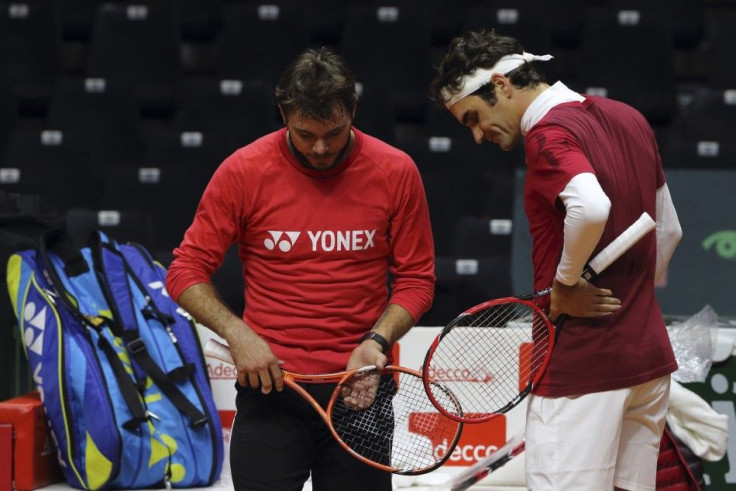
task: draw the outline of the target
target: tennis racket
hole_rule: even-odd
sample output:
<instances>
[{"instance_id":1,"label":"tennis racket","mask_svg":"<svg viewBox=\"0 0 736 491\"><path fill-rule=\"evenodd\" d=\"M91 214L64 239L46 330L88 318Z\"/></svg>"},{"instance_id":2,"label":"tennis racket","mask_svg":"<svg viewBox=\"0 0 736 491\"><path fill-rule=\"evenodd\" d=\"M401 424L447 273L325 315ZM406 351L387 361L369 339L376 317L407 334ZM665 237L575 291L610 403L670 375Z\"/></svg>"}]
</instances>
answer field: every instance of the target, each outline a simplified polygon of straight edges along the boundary
<instances>
[{"instance_id":1,"label":"tennis racket","mask_svg":"<svg viewBox=\"0 0 736 491\"><path fill-rule=\"evenodd\" d=\"M397 366L387 366L381 372L371 366L332 374L306 375L282 371L284 384L299 394L312 405L325 422L333 436L342 447L356 458L374 467L397 474L416 475L432 471L444 463L451 455L461 435L463 424L439 413L427 396L424 383L420 372ZM319 404L300 384L322 383L333 382L337 385L325 410ZM210 338L204 346L204 355L227 363L234 364L229 348L225 345ZM453 395L439 386L435 387L430 382L433 391L444 407L454 407ZM360 401L359 409L352 409L343 401L346 394ZM453 408L453 412L460 412L459 406Z\"/></svg>"},{"instance_id":2,"label":"tennis racket","mask_svg":"<svg viewBox=\"0 0 736 491\"><path fill-rule=\"evenodd\" d=\"M489 420L517 406L539 381L549 361L555 340L555 327L546 314L537 304L540 298L550 294L551 288L525 295L491 300L468 309L448 324L434 340L425 357L422 370L429 398L441 413L462 423L477 423ZM590 282L657 225L645 212L641 217L591 260L581 275ZM447 398L434 387L448 387L457 397L450 406L445 406ZM428 381L438 381L444 383L436 385ZM461 412L455 404L459 400Z\"/></svg>"},{"instance_id":3,"label":"tennis racket","mask_svg":"<svg viewBox=\"0 0 736 491\"><path fill-rule=\"evenodd\" d=\"M525 441L523 432L513 437L501 447L491 454L452 478L451 480L441 486L441 490L462 491L466 490L486 477L491 473L504 465L516 456L522 453L525 449Z\"/></svg>"}]
</instances>

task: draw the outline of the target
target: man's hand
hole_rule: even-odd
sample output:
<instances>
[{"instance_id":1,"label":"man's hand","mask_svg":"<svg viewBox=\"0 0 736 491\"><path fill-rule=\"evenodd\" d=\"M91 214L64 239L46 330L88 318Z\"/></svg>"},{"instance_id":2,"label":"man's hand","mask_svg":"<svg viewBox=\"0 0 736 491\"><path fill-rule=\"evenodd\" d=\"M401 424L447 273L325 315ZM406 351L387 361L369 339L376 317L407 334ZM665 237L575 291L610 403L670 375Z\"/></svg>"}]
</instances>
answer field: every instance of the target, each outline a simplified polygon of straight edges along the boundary
<instances>
[{"instance_id":1,"label":"man's hand","mask_svg":"<svg viewBox=\"0 0 736 491\"><path fill-rule=\"evenodd\" d=\"M240 329L230 330L235 333L227 339L237 370L237 377L239 385L255 388L260 387L262 393L267 394L271 392L273 388L280 392L283 388L283 381L280 366L283 362L277 359L266 342L252 330L244 325Z\"/></svg>"},{"instance_id":2,"label":"man's hand","mask_svg":"<svg viewBox=\"0 0 736 491\"><path fill-rule=\"evenodd\" d=\"M355 348L350 357L345 370L349 370L361 368L365 366L374 365L378 370L382 370L385 366L387 361L387 356L381 351L381 345L374 341L369 339L364 341Z\"/></svg>"},{"instance_id":3,"label":"man's hand","mask_svg":"<svg viewBox=\"0 0 736 491\"><path fill-rule=\"evenodd\" d=\"M344 402L347 407L353 410L361 410L367 408L374 402L380 382L380 372L374 370L366 373L359 373L352 377L349 383L344 386L341 393Z\"/></svg>"},{"instance_id":4,"label":"man's hand","mask_svg":"<svg viewBox=\"0 0 736 491\"><path fill-rule=\"evenodd\" d=\"M570 286L563 284L555 279L551 294L550 317L554 322L560 315L564 314L575 317L581 317L594 318L607 316L617 311L621 306L620 300L614 297L611 290L596 287L581 277L576 284Z\"/></svg>"},{"instance_id":5,"label":"man's hand","mask_svg":"<svg viewBox=\"0 0 736 491\"><path fill-rule=\"evenodd\" d=\"M346 370L358 369L367 366L374 365L378 371L361 376L354 377L350 384L343 388L342 394L344 402L348 408L355 410L365 409L372 404L380 381L379 373L385 366L388 358L382 353L381 345L374 341L369 339L364 341L354 349L346 367Z\"/></svg>"},{"instance_id":6,"label":"man's hand","mask_svg":"<svg viewBox=\"0 0 736 491\"><path fill-rule=\"evenodd\" d=\"M178 303L195 318L227 341L237 370L238 383L242 386L261 387L261 391L265 394L270 393L274 385L278 392L283 388L282 374L279 366L282 362L275 357L267 343L248 326L241 317L234 314L221 300L211 283L204 282L192 285L182 292L178 299Z\"/></svg>"}]
</instances>

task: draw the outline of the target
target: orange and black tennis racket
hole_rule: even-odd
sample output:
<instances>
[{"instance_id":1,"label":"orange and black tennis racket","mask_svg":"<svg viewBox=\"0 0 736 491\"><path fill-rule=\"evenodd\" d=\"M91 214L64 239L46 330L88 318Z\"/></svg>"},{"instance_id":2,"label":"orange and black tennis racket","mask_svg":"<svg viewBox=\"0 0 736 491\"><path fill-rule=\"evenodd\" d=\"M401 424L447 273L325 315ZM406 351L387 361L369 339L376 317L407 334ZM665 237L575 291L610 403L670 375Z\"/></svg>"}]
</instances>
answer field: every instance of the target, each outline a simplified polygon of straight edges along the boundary
<instances>
[{"instance_id":1,"label":"orange and black tennis racket","mask_svg":"<svg viewBox=\"0 0 736 491\"><path fill-rule=\"evenodd\" d=\"M555 341L555 334L563 319L558 319L556 327L538 304L539 300L551 294L551 287L547 289L518 297L508 297L487 301L463 312L445 327L432 343L425 357L423 371L427 392L432 402L443 415L462 423L477 423L486 421L517 406L540 380L549 361ZM593 258L585 268L582 276L591 282L625 252L655 227L655 221L645 212L640 218ZM444 394L445 387L455 395L450 404ZM442 387L444 391L438 391L435 387Z\"/></svg>"},{"instance_id":2,"label":"orange and black tennis racket","mask_svg":"<svg viewBox=\"0 0 736 491\"><path fill-rule=\"evenodd\" d=\"M284 384L299 394L312 405L328 426L333 436L342 447L356 458L372 466L392 473L410 475L422 474L436 469L450 457L460 437L463 425L439 412L427 396L425 385L420 372L397 366L388 366L380 371L371 366L360 369L328 374L306 375L282 371ZM300 384L321 383L337 383L326 409L322 407ZM204 346L204 355L233 365L233 361L229 347L211 338ZM452 413L462 412L451 391L429 381L434 397L442 401L442 406L451 408Z\"/></svg>"}]
</instances>

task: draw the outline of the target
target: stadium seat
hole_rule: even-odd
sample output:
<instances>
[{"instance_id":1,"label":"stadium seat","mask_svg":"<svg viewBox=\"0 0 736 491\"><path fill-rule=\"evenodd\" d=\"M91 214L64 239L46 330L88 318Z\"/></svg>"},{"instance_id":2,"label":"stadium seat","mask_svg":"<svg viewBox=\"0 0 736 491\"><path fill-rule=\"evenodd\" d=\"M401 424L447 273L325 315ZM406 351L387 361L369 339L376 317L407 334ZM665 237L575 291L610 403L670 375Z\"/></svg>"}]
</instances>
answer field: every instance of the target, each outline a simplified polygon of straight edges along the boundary
<instances>
[{"instance_id":1,"label":"stadium seat","mask_svg":"<svg viewBox=\"0 0 736 491\"><path fill-rule=\"evenodd\" d=\"M584 20L583 18L585 7L588 3L587 0L556 0L553 6L549 3L549 20L552 25L552 31L553 45L559 48L575 49L579 46Z\"/></svg>"},{"instance_id":2,"label":"stadium seat","mask_svg":"<svg viewBox=\"0 0 736 491\"><path fill-rule=\"evenodd\" d=\"M48 2L41 0L27 0L16 2L0 2L0 64L1 70L11 83L13 91L23 111L35 116L44 114L52 83L62 70L62 48L61 25L58 14L56 2Z\"/></svg>"},{"instance_id":3,"label":"stadium seat","mask_svg":"<svg viewBox=\"0 0 736 491\"><path fill-rule=\"evenodd\" d=\"M469 129L458 122L444 107L440 108L430 101L426 101L425 106L425 110L424 123L421 127L422 133L426 136L441 136L463 138L470 140L472 139L472 135Z\"/></svg>"},{"instance_id":4,"label":"stadium seat","mask_svg":"<svg viewBox=\"0 0 736 491\"><path fill-rule=\"evenodd\" d=\"M421 8L427 12L430 23L431 41L432 46L441 50L444 50L451 40L455 37L463 34L463 23L465 20L465 13L467 8L478 3L478 0L457 0L450 2L443 0L403 0L405 1L391 2L411 8Z\"/></svg>"},{"instance_id":5,"label":"stadium seat","mask_svg":"<svg viewBox=\"0 0 736 491\"><path fill-rule=\"evenodd\" d=\"M396 126L394 107L385 87L381 86L368 86L362 83L357 83L358 100L357 109L354 124L357 128L366 133L382 140L390 144L395 144L397 127Z\"/></svg>"},{"instance_id":6,"label":"stadium seat","mask_svg":"<svg viewBox=\"0 0 736 491\"><path fill-rule=\"evenodd\" d=\"M180 26L182 40L191 41L199 41L208 42L213 40L220 27L221 19L220 20L221 0L175 0L174 4L176 11L178 22Z\"/></svg>"},{"instance_id":7,"label":"stadium seat","mask_svg":"<svg viewBox=\"0 0 736 491\"><path fill-rule=\"evenodd\" d=\"M176 111L173 118L173 125L182 131L192 131L219 132L227 135L234 146L231 150L246 144L281 126L280 118L277 122L277 112L273 98L273 88L258 80L224 79L212 77L187 77L179 81L176 93Z\"/></svg>"},{"instance_id":8,"label":"stadium seat","mask_svg":"<svg viewBox=\"0 0 736 491\"><path fill-rule=\"evenodd\" d=\"M300 2L304 9L306 19L310 33L311 41L314 45L339 46L343 32L343 25L346 19L348 10L351 4L360 3L365 3L369 0L355 0L351 2L347 2L343 0L305 0ZM290 0L293 4L299 0Z\"/></svg>"},{"instance_id":9,"label":"stadium seat","mask_svg":"<svg viewBox=\"0 0 736 491\"><path fill-rule=\"evenodd\" d=\"M464 30L477 30L485 28L494 28L497 33L517 38L527 51L537 54L545 54L550 52L552 47L552 24L546 21L549 15L548 8L542 3L519 2L508 0L488 0L479 5L470 6L466 11L464 26Z\"/></svg>"},{"instance_id":10,"label":"stadium seat","mask_svg":"<svg viewBox=\"0 0 736 491\"><path fill-rule=\"evenodd\" d=\"M173 84L182 73L180 28L171 5L167 2L159 0L131 0L117 3L103 3L97 11L89 45L85 73L86 77L100 77L128 84L134 87L143 112L148 115L167 115L173 108Z\"/></svg>"},{"instance_id":11,"label":"stadium seat","mask_svg":"<svg viewBox=\"0 0 736 491\"><path fill-rule=\"evenodd\" d=\"M395 110L395 120L403 122L420 122L424 114L424 106L426 99L426 88L432 76L432 58L430 22L427 13L417 8L403 8L400 3L394 5L389 3L377 6L358 4L351 5L344 25L340 49L348 64L356 74L358 81L369 87L385 87Z\"/></svg>"},{"instance_id":12,"label":"stadium seat","mask_svg":"<svg viewBox=\"0 0 736 491\"><path fill-rule=\"evenodd\" d=\"M229 146L227 136L217 131L200 131L193 129L186 131L182 131L177 128L162 128L151 132L148 136L148 142L146 154L144 161L148 165L160 167L166 167L178 169L180 174L187 174L186 179L202 190L214 171L226 157L237 149Z\"/></svg>"},{"instance_id":13,"label":"stadium seat","mask_svg":"<svg viewBox=\"0 0 736 491\"><path fill-rule=\"evenodd\" d=\"M706 16L705 53L707 76L707 82L711 87L723 89L736 89L736 66L733 62L736 43L736 7L731 9L715 10L709 11Z\"/></svg>"},{"instance_id":14,"label":"stadium seat","mask_svg":"<svg viewBox=\"0 0 736 491\"><path fill-rule=\"evenodd\" d=\"M193 217L202 194L214 171L227 156L235 150L228 147L222 134L215 132L160 130L151 135L143 169L139 169L135 176L140 182L129 184L140 187L151 183L140 183L141 179L152 180L158 171L159 179L157 189L149 194L154 203L149 207L156 230L157 248L171 248L180 242ZM120 185L114 182L107 185L104 199L115 199L116 195L121 197L121 190L116 190Z\"/></svg>"},{"instance_id":15,"label":"stadium seat","mask_svg":"<svg viewBox=\"0 0 736 491\"><path fill-rule=\"evenodd\" d=\"M429 311L425 313L420 322L425 326L442 326L447 324L462 312L468 308L490 299L510 295L511 282L510 277L510 262L508 256L487 256L483 257L453 256L438 256L435 260L435 272L437 279L433 304Z\"/></svg>"},{"instance_id":16,"label":"stadium seat","mask_svg":"<svg viewBox=\"0 0 736 491\"><path fill-rule=\"evenodd\" d=\"M654 15L666 20L671 26L673 48L691 48L696 46L702 39L704 32L704 3L700 0L680 0L673 2L666 0L649 0L645 2L634 0L599 0L599 5L619 11L624 10L648 10Z\"/></svg>"},{"instance_id":17,"label":"stadium seat","mask_svg":"<svg viewBox=\"0 0 736 491\"><path fill-rule=\"evenodd\" d=\"M298 4L293 5L288 2L269 2L265 3L247 2L233 2L223 4L221 15L221 27L216 44L214 75L222 79L259 80L269 87L273 88L286 65L302 51L310 46L310 32L303 9Z\"/></svg>"},{"instance_id":18,"label":"stadium seat","mask_svg":"<svg viewBox=\"0 0 736 491\"><path fill-rule=\"evenodd\" d=\"M695 138L703 140L732 140L736 126L736 87L728 90L717 89L708 87L700 87L692 92L690 101L682 110L672 125L672 132L678 137L683 137L691 139Z\"/></svg>"},{"instance_id":19,"label":"stadium seat","mask_svg":"<svg viewBox=\"0 0 736 491\"><path fill-rule=\"evenodd\" d=\"M475 216L463 216L458 218L453 236L454 241L452 250L453 256L464 257L471 257L489 255L510 257L513 225L513 218L509 215L501 214L496 218L491 218ZM509 208L512 203L511 191L508 195Z\"/></svg>"},{"instance_id":20,"label":"stadium seat","mask_svg":"<svg viewBox=\"0 0 736 491\"><path fill-rule=\"evenodd\" d=\"M60 213L70 206L95 206L97 202L99 182L95 167L91 165L91 158L86 143L87 137L72 127L46 126L42 123L35 122L31 123L25 122L16 126L10 134L3 163L0 167L0 189L10 193L31 194L39 194L45 213Z\"/></svg>"},{"instance_id":21,"label":"stadium seat","mask_svg":"<svg viewBox=\"0 0 736 491\"><path fill-rule=\"evenodd\" d=\"M97 10L102 3L98 0L65 0L63 6L59 11L63 37L65 41L79 41L85 43L89 41Z\"/></svg>"},{"instance_id":22,"label":"stadium seat","mask_svg":"<svg viewBox=\"0 0 736 491\"><path fill-rule=\"evenodd\" d=\"M676 83L674 75L674 56L672 46L672 34L667 18L659 16L651 10L618 10L613 8L591 7L586 9L584 26L576 69L578 91L594 95L602 95L628 103L640 111L654 125L667 125L677 114Z\"/></svg>"},{"instance_id":23,"label":"stadium seat","mask_svg":"<svg viewBox=\"0 0 736 491\"><path fill-rule=\"evenodd\" d=\"M133 88L120 79L95 78L91 77L65 76L58 78L53 88L46 120L49 125L69 128L74 127L84 134L94 161L101 166L119 164L138 165L142 160L145 149L145 144L140 117L139 103Z\"/></svg>"},{"instance_id":24,"label":"stadium seat","mask_svg":"<svg viewBox=\"0 0 736 491\"><path fill-rule=\"evenodd\" d=\"M148 237L149 247L169 249L183 236L185 215L193 216L195 206L189 196L185 196L178 206L174 206L175 194L183 191L176 186L181 180L176 177L186 173L179 169L154 167L108 166L102 170L102 185L100 191L100 210L122 210L139 215L145 215L155 236ZM180 215L171 211L177 208Z\"/></svg>"},{"instance_id":25,"label":"stadium seat","mask_svg":"<svg viewBox=\"0 0 736 491\"><path fill-rule=\"evenodd\" d=\"M673 133L667 141L665 148L661 150L664 169L672 168L697 170L712 169L736 169L736 144L732 137L717 139L713 138L701 139L684 134Z\"/></svg>"},{"instance_id":26,"label":"stadium seat","mask_svg":"<svg viewBox=\"0 0 736 491\"><path fill-rule=\"evenodd\" d=\"M437 255L450 255L454 247L458 221L462 216L473 216L486 219L510 217L513 192L511 176L519 155L517 152L504 152L489 145L478 146L468 137L431 137L411 135L397 135L397 146L409 154L415 161L422 177L428 200L436 251Z\"/></svg>"},{"instance_id":27,"label":"stadium seat","mask_svg":"<svg viewBox=\"0 0 736 491\"><path fill-rule=\"evenodd\" d=\"M15 125L18 119L18 105L12 90L11 84L5 76L0 75L0 167L2 164L6 147L9 136Z\"/></svg>"}]
</instances>

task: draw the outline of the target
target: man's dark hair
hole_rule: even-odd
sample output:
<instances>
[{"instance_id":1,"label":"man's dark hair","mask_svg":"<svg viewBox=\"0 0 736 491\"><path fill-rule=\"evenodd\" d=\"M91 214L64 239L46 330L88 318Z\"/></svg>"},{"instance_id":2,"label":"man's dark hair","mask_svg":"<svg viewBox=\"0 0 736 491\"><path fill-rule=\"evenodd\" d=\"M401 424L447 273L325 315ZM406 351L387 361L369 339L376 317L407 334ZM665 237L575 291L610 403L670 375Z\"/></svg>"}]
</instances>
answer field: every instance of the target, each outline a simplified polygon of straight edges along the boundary
<instances>
[{"instance_id":1,"label":"man's dark hair","mask_svg":"<svg viewBox=\"0 0 736 491\"><path fill-rule=\"evenodd\" d=\"M355 85L355 77L342 58L325 47L318 49L308 49L295 58L283 72L275 90L275 100L286 116L300 110L304 117L322 121L333 120L335 109L352 114L358 101Z\"/></svg>"},{"instance_id":2,"label":"man's dark hair","mask_svg":"<svg viewBox=\"0 0 736 491\"><path fill-rule=\"evenodd\" d=\"M504 56L511 54L520 54L524 52L523 47L519 41L512 37L498 35L493 29L468 32L452 40L447 53L437 69L437 73L429 88L429 98L442 108L447 101L443 94L443 88L448 88L451 93L455 93L460 90L465 76L473 72L478 68L491 68ZM506 74L516 88L533 87L545 82L545 78L534 62L528 62ZM495 105L496 101L495 90L491 84L487 84L472 93L481 97L491 105Z\"/></svg>"}]
</instances>

